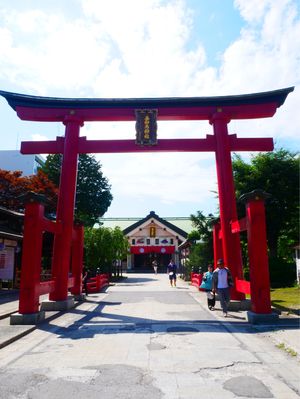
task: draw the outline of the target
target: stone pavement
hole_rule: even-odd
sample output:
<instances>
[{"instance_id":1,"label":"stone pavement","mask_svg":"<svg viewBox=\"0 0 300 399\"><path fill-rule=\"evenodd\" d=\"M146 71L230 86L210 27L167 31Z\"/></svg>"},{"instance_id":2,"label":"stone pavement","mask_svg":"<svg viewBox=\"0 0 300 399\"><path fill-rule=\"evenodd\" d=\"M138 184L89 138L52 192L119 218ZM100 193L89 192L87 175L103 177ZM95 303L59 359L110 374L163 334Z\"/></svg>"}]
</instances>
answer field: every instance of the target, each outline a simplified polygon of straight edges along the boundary
<instances>
[{"instance_id":1,"label":"stone pavement","mask_svg":"<svg viewBox=\"0 0 300 399\"><path fill-rule=\"evenodd\" d=\"M18 307L18 303L19 291L17 290L6 290L0 289L0 319L7 316L9 314L13 312L15 312Z\"/></svg>"},{"instance_id":2,"label":"stone pavement","mask_svg":"<svg viewBox=\"0 0 300 399\"><path fill-rule=\"evenodd\" d=\"M299 356L292 356L284 349L289 348L300 354L299 318L283 316L276 325L251 326L247 321L245 312L229 312L229 318L223 318L218 303L214 312L207 310L205 294L178 279L178 288L170 288L167 274L153 275L149 274L139 275L129 274L126 280L108 288L106 292L89 295L86 301L66 313L48 314L48 319L36 328L29 326L22 326L35 330L0 350L0 398L99 398L164 398L168 399L229 398L298 398L300 390L299 384L300 370ZM2 340L4 329L10 327L16 331L19 326L8 326L7 318L0 322L0 336Z\"/></svg>"},{"instance_id":3,"label":"stone pavement","mask_svg":"<svg viewBox=\"0 0 300 399\"><path fill-rule=\"evenodd\" d=\"M22 325L11 326L9 323L9 316L18 310L19 301L18 303L19 291L17 290L0 290L0 349L7 345L28 334L33 331L37 327L29 325ZM52 314L48 313L48 317L53 316L59 312L53 313ZM42 298L47 298L47 296L43 296Z\"/></svg>"}]
</instances>

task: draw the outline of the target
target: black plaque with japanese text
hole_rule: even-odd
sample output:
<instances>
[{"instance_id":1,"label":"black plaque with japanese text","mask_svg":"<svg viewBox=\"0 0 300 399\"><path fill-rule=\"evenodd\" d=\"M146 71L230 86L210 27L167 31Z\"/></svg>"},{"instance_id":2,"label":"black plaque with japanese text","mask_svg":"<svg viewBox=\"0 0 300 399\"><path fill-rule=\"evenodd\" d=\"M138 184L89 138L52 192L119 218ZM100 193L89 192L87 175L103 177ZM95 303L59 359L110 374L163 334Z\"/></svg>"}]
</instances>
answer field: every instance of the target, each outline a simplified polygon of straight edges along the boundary
<instances>
[{"instance_id":1,"label":"black plaque with japanese text","mask_svg":"<svg viewBox=\"0 0 300 399\"><path fill-rule=\"evenodd\" d=\"M139 110L135 110L136 118L136 144L143 145L157 145L157 110L141 109Z\"/></svg>"}]
</instances>

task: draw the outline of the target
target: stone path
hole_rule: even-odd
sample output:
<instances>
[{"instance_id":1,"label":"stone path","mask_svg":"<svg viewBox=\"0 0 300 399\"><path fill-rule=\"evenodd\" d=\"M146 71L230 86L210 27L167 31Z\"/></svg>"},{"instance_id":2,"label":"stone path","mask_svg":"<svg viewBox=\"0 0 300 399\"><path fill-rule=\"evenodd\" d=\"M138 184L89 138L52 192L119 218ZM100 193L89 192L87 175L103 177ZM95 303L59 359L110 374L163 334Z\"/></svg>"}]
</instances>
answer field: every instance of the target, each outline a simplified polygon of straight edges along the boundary
<instances>
[{"instance_id":1,"label":"stone path","mask_svg":"<svg viewBox=\"0 0 300 399\"><path fill-rule=\"evenodd\" d=\"M207 308L205 295L179 279L177 288L171 288L168 283L168 276L160 274L156 276L149 274L139 275L129 274L125 282L109 287L105 293L88 295L87 301L68 312L46 321L28 335L5 347L0 350L0 398L86 398L119 399L128 398L204 399L213 398L298 398L300 390L299 384L300 368L298 359L276 347L273 341L265 336L275 327L264 326L262 332L247 323L244 312L230 312L229 318L224 319L220 310L211 313ZM294 335L299 335L299 328L292 323L290 328Z\"/></svg>"}]
</instances>

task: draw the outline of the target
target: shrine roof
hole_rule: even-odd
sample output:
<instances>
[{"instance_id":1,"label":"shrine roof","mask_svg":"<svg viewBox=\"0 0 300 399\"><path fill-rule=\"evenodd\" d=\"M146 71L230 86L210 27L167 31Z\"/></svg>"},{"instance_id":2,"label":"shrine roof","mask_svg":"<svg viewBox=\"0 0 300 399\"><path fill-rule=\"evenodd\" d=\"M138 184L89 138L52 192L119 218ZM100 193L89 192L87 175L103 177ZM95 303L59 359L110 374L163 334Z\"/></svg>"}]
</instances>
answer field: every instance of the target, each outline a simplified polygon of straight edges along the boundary
<instances>
[{"instance_id":1,"label":"shrine roof","mask_svg":"<svg viewBox=\"0 0 300 399\"><path fill-rule=\"evenodd\" d=\"M187 232L183 230L174 224L169 222L168 221L164 219L159 217L154 211L151 211L146 217L142 219L137 221L137 222L132 224L123 230L123 233L127 235L138 227L142 225L149 220L153 219L159 222L180 235L185 238L187 237Z\"/></svg>"},{"instance_id":2,"label":"shrine roof","mask_svg":"<svg viewBox=\"0 0 300 399\"><path fill-rule=\"evenodd\" d=\"M35 96L4 91L0 91L0 95L4 97L12 108L16 111L21 119L41 121L60 121L68 114L75 114L87 121L98 120L111 120L124 121L135 120L135 109L158 109L158 120L185 120L210 119L214 113L221 109L228 113L229 117L233 119L240 119L273 116L277 108L283 104L288 94L294 90L294 86L277 90L257 93L223 96L201 97L177 97L155 98L63 98Z\"/></svg>"},{"instance_id":3,"label":"shrine roof","mask_svg":"<svg viewBox=\"0 0 300 399\"><path fill-rule=\"evenodd\" d=\"M145 217L105 217L105 216L99 219L100 225L104 227L114 228L118 226L122 230L124 230L136 223L141 221ZM190 217L177 217L168 216L164 217L161 217L161 219L168 222L177 227L186 233L190 233L194 228Z\"/></svg>"}]
</instances>

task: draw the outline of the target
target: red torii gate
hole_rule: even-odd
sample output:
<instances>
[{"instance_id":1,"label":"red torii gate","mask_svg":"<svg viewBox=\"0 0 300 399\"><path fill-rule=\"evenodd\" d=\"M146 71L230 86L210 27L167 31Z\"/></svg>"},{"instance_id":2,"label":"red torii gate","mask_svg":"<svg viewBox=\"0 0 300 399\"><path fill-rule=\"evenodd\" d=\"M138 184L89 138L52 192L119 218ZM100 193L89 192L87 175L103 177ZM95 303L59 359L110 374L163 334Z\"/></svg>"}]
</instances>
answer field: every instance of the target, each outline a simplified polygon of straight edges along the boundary
<instances>
[{"instance_id":1,"label":"red torii gate","mask_svg":"<svg viewBox=\"0 0 300 399\"><path fill-rule=\"evenodd\" d=\"M238 234L232 234L230 222L237 219L236 203L232 170L231 151L273 151L273 138L239 138L234 134L228 134L228 122L237 119L248 119L272 117L284 102L287 95L295 89L292 87L268 92L241 95L209 97L179 98L112 99L73 99L40 97L0 91L0 95L4 97L22 120L47 122L62 122L65 126L65 137L57 137L56 141L38 142L22 142L21 149L22 154L48 153L62 153L63 157L57 211L57 221L62 225L62 234L55 237L52 270L57 283L55 290L49 297L54 301L66 301L68 294L68 273L70 260L76 187L78 153L111 153L172 151L181 152L194 152L213 151L216 155L216 161L222 236L222 249L225 262L231 269L234 279L242 279L242 261ZM84 137L79 137L80 129L84 122L97 121L136 121L136 110L155 110L158 120L208 120L213 127L213 135L207 135L205 139L159 139L154 146L137 146L134 140L88 140ZM243 300L245 295L233 289L232 299Z\"/></svg>"}]
</instances>

